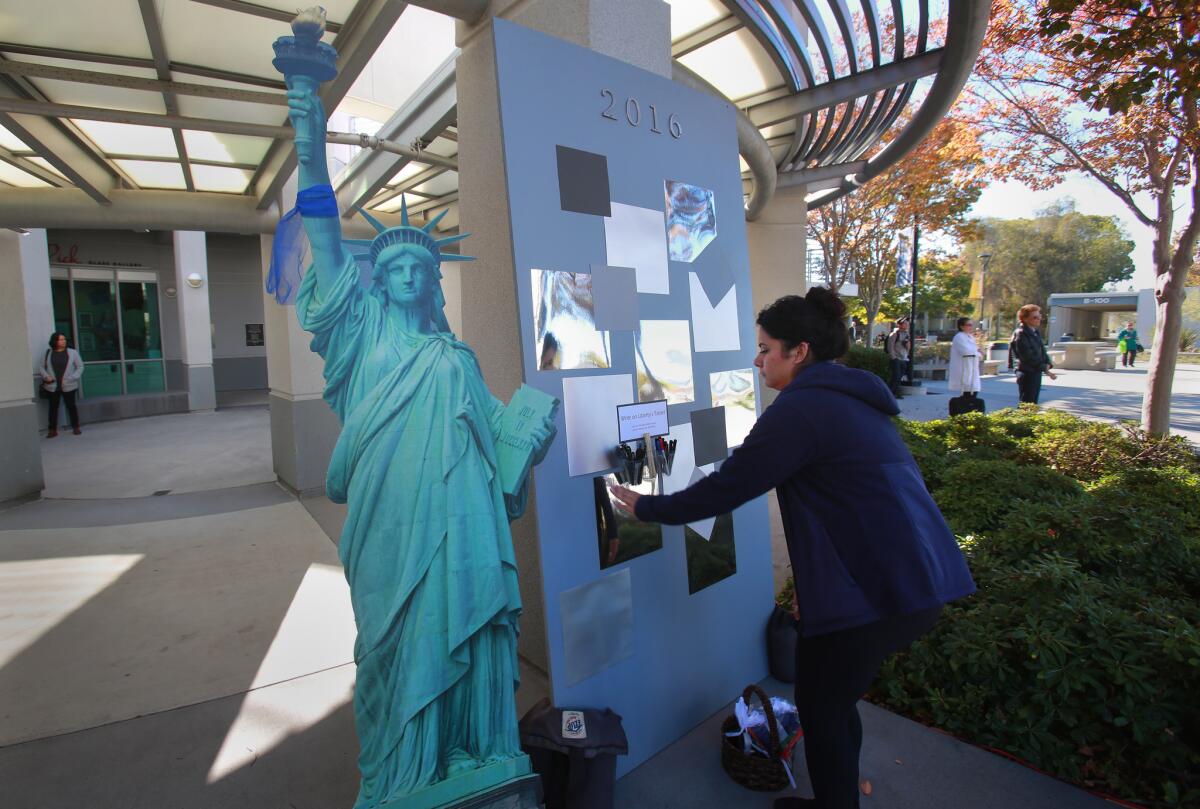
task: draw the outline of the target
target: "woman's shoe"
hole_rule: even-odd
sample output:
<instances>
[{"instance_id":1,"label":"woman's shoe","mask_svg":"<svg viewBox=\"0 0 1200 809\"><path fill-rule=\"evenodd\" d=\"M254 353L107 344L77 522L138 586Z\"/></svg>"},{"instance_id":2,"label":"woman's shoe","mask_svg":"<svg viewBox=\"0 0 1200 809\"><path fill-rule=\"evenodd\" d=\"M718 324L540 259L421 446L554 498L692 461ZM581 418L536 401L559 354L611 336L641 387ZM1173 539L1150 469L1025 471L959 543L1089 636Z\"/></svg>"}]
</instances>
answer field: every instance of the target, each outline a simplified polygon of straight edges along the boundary
<instances>
[{"instance_id":1,"label":"woman's shoe","mask_svg":"<svg viewBox=\"0 0 1200 809\"><path fill-rule=\"evenodd\" d=\"M73 430L73 434L76 435L80 435L82 430L78 427L74 427Z\"/></svg>"},{"instance_id":2,"label":"woman's shoe","mask_svg":"<svg viewBox=\"0 0 1200 809\"><path fill-rule=\"evenodd\" d=\"M57 437L58 433L56 429L52 429L47 432L46 438L50 438Z\"/></svg>"}]
</instances>

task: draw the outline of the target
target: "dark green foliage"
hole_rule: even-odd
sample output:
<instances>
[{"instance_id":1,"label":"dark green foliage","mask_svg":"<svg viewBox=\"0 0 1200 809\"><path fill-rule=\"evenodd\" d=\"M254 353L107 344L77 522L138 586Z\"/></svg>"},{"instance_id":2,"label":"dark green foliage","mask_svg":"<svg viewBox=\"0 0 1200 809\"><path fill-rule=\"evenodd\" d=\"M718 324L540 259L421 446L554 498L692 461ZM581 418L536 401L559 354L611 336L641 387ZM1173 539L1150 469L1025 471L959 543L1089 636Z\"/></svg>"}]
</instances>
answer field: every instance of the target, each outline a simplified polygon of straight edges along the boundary
<instances>
[{"instance_id":1,"label":"dark green foliage","mask_svg":"<svg viewBox=\"0 0 1200 809\"><path fill-rule=\"evenodd\" d=\"M1006 750L1056 775L1150 806L1200 807L1200 585L1200 465L1185 441L1152 441L1138 431L1100 425L1059 412L1027 408L921 424L903 422L898 425L967 556L980 592L948 607L934 632L885 664L872 696L880 703L973 741Z\"/></svg>"},{"instance_id":2,"label":"dark green foliage","mask_svg":"<svg viewBox=\"0 0 1200 809\"><path fill-rule=\"evenodd\" d=\"M890 371L889 359L883 350L870 348L852 344L847 353L841 360L847 367L858 368L872 372L879 376L885 381L889 381Z\"/></svg>"}]
</instances>

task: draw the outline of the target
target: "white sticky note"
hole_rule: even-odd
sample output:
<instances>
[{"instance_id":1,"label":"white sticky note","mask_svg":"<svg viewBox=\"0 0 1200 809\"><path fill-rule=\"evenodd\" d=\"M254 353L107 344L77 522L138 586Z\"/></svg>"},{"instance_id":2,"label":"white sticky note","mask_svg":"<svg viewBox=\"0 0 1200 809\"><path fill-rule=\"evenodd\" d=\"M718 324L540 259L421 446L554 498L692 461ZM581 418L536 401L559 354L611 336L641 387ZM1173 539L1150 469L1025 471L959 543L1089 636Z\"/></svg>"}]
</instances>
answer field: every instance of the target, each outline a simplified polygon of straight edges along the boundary
<instances>
[{"instance_id":1,"label":"white sticky note","mask_svg":"<svg viewBox=\"0 0 1200 809\"><path fill-rule=\"evenodd\" d=\"M610 453L619 442L616 407L634 400L633 376L629 374L571 377L563 379L563 403L567 443L569 477L588 475L611 468Z\"/></svg>"},{"instance_id":2,"label":"white sticky note","mask_svg":"<svg viewBox=\"0 0 1200 809\"><path fill-rule=\"evenodd\" d=\"M604 218L607 257L606 262L609 266L632 267L636 270L637 292L642 293L669 294L669 281L665 219L662 211L613 202L611 206L612 216Z\"/></svg>"},{"instance_id":3,"label":"white sticky note","mask_svg":"<svg viewBox=\"0 0 1200 809\"><path fill-rule=\"evenodd\" d=\"M736 287L731 287L722 299L713 307L696 273L689 273L690 298L691 302L693 343L695 352L729 351L740 350L740 342Z\"/></svg>"}]
</instances>

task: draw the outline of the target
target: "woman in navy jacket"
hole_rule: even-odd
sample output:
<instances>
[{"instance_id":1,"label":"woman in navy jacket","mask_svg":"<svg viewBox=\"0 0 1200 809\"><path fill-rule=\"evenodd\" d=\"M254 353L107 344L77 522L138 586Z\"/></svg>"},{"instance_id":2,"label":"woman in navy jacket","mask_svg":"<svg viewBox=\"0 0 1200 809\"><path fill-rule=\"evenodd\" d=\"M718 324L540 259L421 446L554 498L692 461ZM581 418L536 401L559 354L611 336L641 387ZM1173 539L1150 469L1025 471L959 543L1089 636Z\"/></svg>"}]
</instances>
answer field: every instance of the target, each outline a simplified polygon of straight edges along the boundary
<instances>
[{"instance_id":1,"label":"woman in navy jacket","mask_svg":"<svg viewBox=\"0 0 1200 809\"><path fill-rule=\"evenodd\" d=\"M617 495L640 520L680 525L725 513L775 487L794 574L800 617L795 697L805 735L805 754L815 799L789 797L776 800L777 809L807 806L840 809L858 806L858 763L862 732L857 706L887 656L905 648L933 626L944 603L969 595L976 588L954 537L927 490L917 466L890 419L900 411L892 394L877 375L832 363L848 350L844 303L829 289L814 287L805 296L784 296L758 314L758 366L765 385L781 393L764 412L743 444L715 472L678 494L646 497L623 488Z\"/></svg>"}]
</instances>

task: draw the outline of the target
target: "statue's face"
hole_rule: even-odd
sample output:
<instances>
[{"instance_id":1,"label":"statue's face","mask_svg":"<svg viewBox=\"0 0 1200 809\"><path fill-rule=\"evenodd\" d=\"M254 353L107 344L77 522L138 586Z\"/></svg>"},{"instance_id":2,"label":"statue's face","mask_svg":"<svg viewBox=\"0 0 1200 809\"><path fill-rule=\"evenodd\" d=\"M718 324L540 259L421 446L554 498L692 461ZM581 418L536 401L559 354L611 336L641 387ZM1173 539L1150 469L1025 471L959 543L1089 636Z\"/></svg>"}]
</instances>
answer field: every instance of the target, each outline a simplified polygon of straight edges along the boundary
<instances>
[{"instance_id":1,"label":"statue's face","mask_svg":"<svg viewBox=\"0 0 1200 809\"><path fill-rule=\"evenodd\" d=\"M406 307L428 306L432 300L434 287L436 282L433 264L429 257L421 255L424 251L388 249L380 258L386 281L387 296L393 304Z\"/></svg>"}]
</instances>

